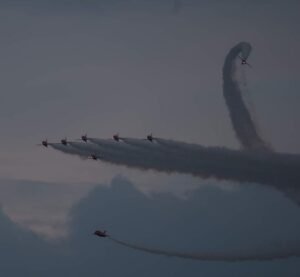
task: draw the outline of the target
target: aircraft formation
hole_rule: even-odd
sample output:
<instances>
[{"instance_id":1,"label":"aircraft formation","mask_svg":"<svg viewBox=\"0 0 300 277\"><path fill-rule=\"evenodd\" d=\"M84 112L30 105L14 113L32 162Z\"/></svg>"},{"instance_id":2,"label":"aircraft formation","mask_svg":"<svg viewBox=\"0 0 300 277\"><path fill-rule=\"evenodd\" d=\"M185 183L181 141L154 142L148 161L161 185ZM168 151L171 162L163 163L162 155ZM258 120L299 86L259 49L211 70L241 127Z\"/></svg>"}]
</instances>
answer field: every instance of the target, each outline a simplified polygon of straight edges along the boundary
<instances>
[{"instance_id":1,"label":"aircraft formation","mask_svg":"<svg viewBox=\"0 0 300 277\"><path fill-rule=\"evenodd\" d=\"M53 143L49 143L47 139L43 140L42 141L40 144L36 144L39 146L43 146L47 148L49 145L54 144L60 144L64 146L68 146L69 142L66 137L62 139L61 138L60 142ZM123 140L122 137L120 137L118 133L112 136L112 139L117 142L121 142ZM86 143L90 141L90 138L88 138L87 134L83 134L80 139L77 139ZM154 143L155 139L152 134L147 135L145 139L141 139L143 140L146 140L152 143L153 141ZM94 153L90 153L90 157L89 155L88 159L96 160L98 160L100 159L99 155L97 155Z\"/></svg>"}]
</instances>

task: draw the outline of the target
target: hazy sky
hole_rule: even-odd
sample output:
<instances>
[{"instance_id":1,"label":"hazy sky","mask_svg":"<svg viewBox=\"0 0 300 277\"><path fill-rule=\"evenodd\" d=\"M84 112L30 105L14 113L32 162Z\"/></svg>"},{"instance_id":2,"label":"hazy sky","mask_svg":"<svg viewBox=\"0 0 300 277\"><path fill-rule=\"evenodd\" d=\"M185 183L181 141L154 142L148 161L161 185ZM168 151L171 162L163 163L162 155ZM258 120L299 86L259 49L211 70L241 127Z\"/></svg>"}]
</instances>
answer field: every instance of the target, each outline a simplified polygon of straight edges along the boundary
<instances>
[{"instance_id":1,"label":"hazy sky","mask_svg":"<svg viewBox=\"0 0 300 277\"><path fill-rule=\"evenodd\" d=\"M64 5L34 2L26 4L5 5L1 10L0 29L2 36L1 53L1 125L3 129L1 152L1 177L72 182L96 181L112 177L111 168L100 169L89 164L35 147L35 143L45 138L55 142L66 135L69 139L77 138L86 131L91 136L110 137L117 132L125 136L142 137L151 132L158 136L196 142L207 145L223 145L238 148L221 92L221 70L224 58L230 47L242 40L250 41L254 48L250 61L253 65L253 70L247 70L248 92L262 134L280 151L299 152L299 130L297 126L299 115L299 79L296 75L299 70L298 55L299 43L297 2L283 5L272 2L250 4L246 1L227 4L216 1L212 4L189 1L177 15L172 12L172 1L156 2L142 1L146 6L131 0L127 6L116 1L111 4L105 0L103 6L91 3L80 8L68 0Z\"/></svg>"},{"instance_id":2,"label":"hazy sky","mask_svg":"<svg viewBox=\"0 0 300 277\"><path fill-rule=\"evenodd\" d=\"M66 136L71 140L86 132L93 137L110 137L117 132L128 137L144 137L151 132L157 136L208 145L225 146L238 149L239 145L234 135L222 94L222 67L225 56L231 47L241 41L249 41L254 48L249 60L253 68L243 68L247 84L244 93L262 135L279 152L300 153L299 109L300 67L299 1L217 1L173 0L107 1L34 1L2 0L0 4L0 61L0 124L2 131L0 149L0 199L3 215L0 225L26 228L24 238L30 246L31 230L51 238L66 238L55 250L49 250L40 240L42 252L53 257L53 251L74 251L72 259L80 260L79 248L63 249L70 234L70 209L93 188L101 190L97 185L110 187L111 181L116 175L132 181L133 186L146 193L145 200L153 193L168 193L176 195L175 202L187 199L192 192L202 195L200 187L213 186L221 196L230 192L238 208L241 193L247 204L243 204L255 227L257 214L265 212L270 221L260 229L266 232L270 228L279 228L280 235L274 239L282 240L289 236L284 227L299 218L299 208L282 195L256 186L249 190L240 188L235 184L210 180L206 181L188 176L159 174L152 172L142 172L80 159L36 146L43 139L57 141ZM187 276L198 276L202 273L208 276L233 276L232 272L246 276L283 276L298 276L295 272L299 267L299 258L284 262L263 264L252 267L248 265L226 266L219 272L213 270L214 266L202 272L201 266L183 262L178 272ZM152 275L166 275L171 274L166 265L176 268L177 260L171 261L163 257L151 258L137 253L138 260L147 267L158 263L158 269ZM213 216L217 225L210 228L223 228L227 221L232 220L230 212ZM104 248L110 255L106 262L115 264L113 256L118 254L120 248L111 248L109 244ZM210 194L210 206L222 210L230 201L220 203ZM282 207L286 222L275 224L278 213L277 205ZM296 222L289 230L294 230L294 239L300 240L300 223ZM204 216L192 229L211 224L210 218ZM204 241L224 240L220 232L213 236L201 237ZM82 267L91 266L96 274L100 261L93 260L89 265L83 262ZM160 223L153 227L158 235L163 234L166 227ZM13 253L23 246L12 244L7 247ZM53 265L52 273L62 274L63 269ZM233 229L240 223L241 217L234 217ZM119 213L110 205L108 216ZM181 236L179 240L182 247L190 246ZM90 212L96 215L104 206L98 206ZM236 242L231 236L230 244L217 246L228 248ZM240 237L236 240L245 242L247 236L238 232ZM118 223L119 216L111 217L111 225ZM168 246L161 237L158 243L172 248L172 242ZM87 222L87 229L101 225L101 220L94 226ZM256 207L256 196L261 200L260 208ZM117 233L122 235L122 225L118 224ZM269 211L264 211L264 195ZM147 243L147 238L140 234L142 243ZM75 224L86 224L81 217ZM14 257L12 253L11 259L7 258L7 268ZM138 222L133 221L132 225L139 230ZM111 276L117 276L117 272L110 272ZM81 214L80 205L75 210ZM124 255L130 250L122 249ZM134 231L124 233L125 237ZM126 199L130 205L130 195ZM17 271L13 276L21 276Z\"/></svg>"},{"instance_id":3,"label":"hazy sky","mask_svg":"<svg viewBox=\"0 0 300 277\"><path fill-rule=\"evenodd\" d=\"M122 178L115 178L109 189L99 186L93 189L88 196L74 206L70 213L69 220L70 233L67 239L57 242L45 241L10 221L4 213L0 213L1 272L6 276L97 276L101 275L112 276L202 276L290 276L295 277L299 276L299 258L292 258L284 260L265 262L244 262L240 263L204 262L158 256L140 252L117 245L107 239L91 235L96 228L105 228L116 238L146 246L192 253L210 252L233 253L259 253L279 250L286 251L299 246L299 208L274 190L258 189L252 186L234 191L223 191L217 188L207 186L189 195L185 201L167 194L152 195L151 199L135 189L133 184Z\"/></svg>"}]
</instances>

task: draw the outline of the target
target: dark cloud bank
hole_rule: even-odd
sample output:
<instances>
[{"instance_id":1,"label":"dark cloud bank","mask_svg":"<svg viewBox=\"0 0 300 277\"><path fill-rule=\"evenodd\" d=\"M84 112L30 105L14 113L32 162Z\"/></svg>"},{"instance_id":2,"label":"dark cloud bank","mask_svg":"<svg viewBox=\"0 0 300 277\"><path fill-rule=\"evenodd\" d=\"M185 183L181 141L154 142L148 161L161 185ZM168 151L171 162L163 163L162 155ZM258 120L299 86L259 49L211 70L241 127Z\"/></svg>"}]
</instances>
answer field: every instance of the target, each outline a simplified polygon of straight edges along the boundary
<instances>
[{"instance_id":1,"label":"dark cloud bank","mask_svg":"<svg viewBox=\"0 0 300 277\"><path fill-rule=\"evenodd\" d=\"M214 276L299 276L299 258L262 262L256 261L230 264L226 263L204 262L165 257L128 249L114 243L107 239L101 239L91 234L96 229L106 229L115 238L136 244L154 248L161 248L184 253L202 253L207 252L234 255L256 254L294 251L298 246L300 223L298 215L298 208L275 191L250 186L234 192L208 187L195 191L189 197L188 201L176 198L167 194L157 194L149 198L136 190L131 183L121 178L115 178L110 188L97 187L71 211L70 239L57 243L48 243L14 224L1 212L0 217L0 227L1 259L0 268L2 276L64 276L68 274L75 276L199 276L199 274Z\"/></svg>"}]
</instances>

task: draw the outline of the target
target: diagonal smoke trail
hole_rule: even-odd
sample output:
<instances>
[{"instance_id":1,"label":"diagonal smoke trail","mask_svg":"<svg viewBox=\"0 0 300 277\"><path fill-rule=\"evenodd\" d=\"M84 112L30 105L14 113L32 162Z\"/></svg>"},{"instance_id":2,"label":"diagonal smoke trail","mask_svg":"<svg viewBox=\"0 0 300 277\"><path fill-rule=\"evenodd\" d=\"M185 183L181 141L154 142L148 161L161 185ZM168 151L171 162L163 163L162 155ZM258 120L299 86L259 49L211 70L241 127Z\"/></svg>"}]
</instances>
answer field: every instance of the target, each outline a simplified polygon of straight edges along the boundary
<instances>
[{"instance_id":1,"label":"diagonal smoke trail","mask_svg":"<svg viewBox=\"0 0 300 277\"><path fill-rule=\"evenodd\" d=\"M238 56L241 55L242 58L247 59L250 53L252 48L250 44L246 42L241 42L232 48L227 55L224 63L223 70L223 93L227 106L229 110L230 118L236 135L241 144L244 149L257 150L270 150L269 146L259 135L257 129L251 116L242 98L241 89L237 80L234 79L236 72L236 67L235 63Z\"/></svg>"},{"instance_id":2,"label":"diagonal smoke trail","mask_svg":"<svg viewBox=\"0 0 300 277\"><path fill-rule=\"evenodd\" d=\"M300 249L297 247L293 247L288 249L266 252L239 254L215 253L188 253L151 248L142 246L135 244L130 243L113 238L110 235L109 239L115 243L136 250L158 255L163 255L169 257L174 257L204 261L212 261L231 262L254 261L269 261L288 258L293 257L300 257Z\"/></svg>"}]
</instances>

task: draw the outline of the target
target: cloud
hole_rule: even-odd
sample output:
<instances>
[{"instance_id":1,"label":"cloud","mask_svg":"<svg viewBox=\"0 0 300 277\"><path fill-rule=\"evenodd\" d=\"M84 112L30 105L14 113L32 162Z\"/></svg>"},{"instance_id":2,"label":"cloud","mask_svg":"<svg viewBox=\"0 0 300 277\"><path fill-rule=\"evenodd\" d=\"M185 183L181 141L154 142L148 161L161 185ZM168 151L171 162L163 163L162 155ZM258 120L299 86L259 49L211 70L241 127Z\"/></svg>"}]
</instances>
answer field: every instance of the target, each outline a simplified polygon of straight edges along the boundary
<instances>
[{"instance_id":1,"label":"cloud","mask_svg":"<svg viewBox=\"0 0 300 277\"><path fill-rule=\"evenodd\" d=\"M50 183L38 181L24 180L2 180L0 182L0 201L2 208L5 213L11 220L24 228L31 230L35 233L47 238L58 239L68 236L68 213L72 206L88 193L88 191L94 186L87 184L68 184Z\"/></svg>"},{"instance_id":2,"label":"cloud","mask_svg":"<svg viewBox=\"0 0 300 277\"><path fill-rule=\"evenodd\" d=\"M0 239L1 251L0 255L1 261L0 269L3 276L37 276L35 275L44 276L52 276L49 273L49 269L54 266L56 260L55 255L56 250L36 235L14 223L0 210Z\"/></svg>"},{"instance_id":3,"label":"cloud","mask_svg":"<svg viewBox=\"0 0 300 277\"><path fill-rule=\"evenodd\" d=\"M178 199L166 194L156 195L150 199L136 192L127 180L117 179L112 182L112 188L99 191L95 190L91 193L91 197L81 202L73 212L73 219L78 218L73 222L77 223L84 219L85 223L73 228L78 232L75 237L80 236L90 231L92 225L95 229L107 229L112 237L141 247L158 248L166 251L172 249L176 252L193 253L217 252L230 255L246 255L252 252L262 256L264 252L288 251L288 246L293 235L285 237L280 229L276 230L278 222L273 222L273 217L267 217L274 213L281 217L284 211L274 210L272 201L279 203L278 194L272 192L265 198L268 193L268 189L262 190L249 187L241 190L237 193L223 192L215 188L208 188L196 191L186 200ZM107 208L105 199L110 199L111 194L112 199L110 212L106 213ZM281 246L278 240L286 241L285 249ZM260 209L265 209L264 213L254 216ZM90 218L85 215L87 211L91 211ZM297 242L298 235L292 231ZM256 197L256 203L251 203ZM212 198L214 202L209 203ZM286 227L290 224L284 223Z\"/></svg>"},{"instance_id":4,"label":"cloud","mask_svg":"<svg viewBox=\"0 0 300 277\"><path fill-rule=\"evenodd\" d=\"M281 197L277 192L257 187L245 187L235 192L208 187L196 191L189 195L188 200L183 200L167 194L156 194L149 198L135 189L130 182L122 178L117 178L112 181L110 188L99 186L95 188L73 208L70 217L70 237L64 241L53 243L45 241L11 221L2 213L0 213L1 273L5 276L65 276L69 274L73 276L97 276L101 275L112 276L128 275L151 276L198 276L202 274L208 276L225 276L233 274L247 276L297 276L296 272L299 267L299 259L295 258L275 262L226 264L222 263L190 261L153 255L121 247L106 239L102 240L92 234L95 229L105 229L116 238L157 248L196 252L203 251L234 253L272 249L286 250L290 244L297 245L299 238L300 223L298 214L299 210L295 205Z\"/></svg>"}]
</instances>

